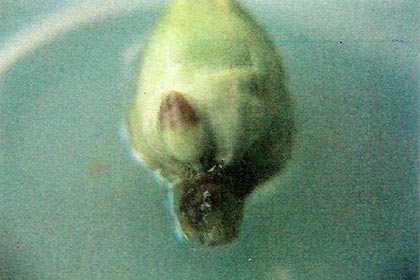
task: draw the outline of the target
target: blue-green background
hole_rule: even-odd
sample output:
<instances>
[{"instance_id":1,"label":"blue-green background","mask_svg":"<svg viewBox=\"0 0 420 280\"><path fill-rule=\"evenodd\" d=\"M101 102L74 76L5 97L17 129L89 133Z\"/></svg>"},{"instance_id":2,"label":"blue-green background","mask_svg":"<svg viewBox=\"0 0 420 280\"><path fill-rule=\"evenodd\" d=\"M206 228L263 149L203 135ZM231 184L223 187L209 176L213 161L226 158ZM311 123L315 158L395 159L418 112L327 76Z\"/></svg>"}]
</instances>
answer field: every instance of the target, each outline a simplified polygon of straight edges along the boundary
<instances>
[{"instance_id":1,"label":"blue-green background","mask_svg":"<svg viewBox=\"0 0 420 280\"><path fill-rule=\"evenodd\" d=\"M295 101L298 138L293 159L285 170L248 198L240 238L232 244L212 249L196 248L175 238L167 203L166 186L154 179L153 174L130 159L127 145L120 135L126 107L135 93L135 80L138 70L138 59L130 63L128 58L142 41L163 10L165 3L150 4L140 0L137 7L96 19L61 33L13 62L0 76L0 279L415 279L418 275L418 237L419 75L419 1L243 1L273 36L282 55L287 76L287 85ZM0 0L0 50L5 49L26 28L36 27L39 22L59 12L77 8L82 1L16 1ZM84 1L91 6L111 7L111 1ZM95 175L88 169L99 161L103 171Z\"/></svg>"}]
</instances>

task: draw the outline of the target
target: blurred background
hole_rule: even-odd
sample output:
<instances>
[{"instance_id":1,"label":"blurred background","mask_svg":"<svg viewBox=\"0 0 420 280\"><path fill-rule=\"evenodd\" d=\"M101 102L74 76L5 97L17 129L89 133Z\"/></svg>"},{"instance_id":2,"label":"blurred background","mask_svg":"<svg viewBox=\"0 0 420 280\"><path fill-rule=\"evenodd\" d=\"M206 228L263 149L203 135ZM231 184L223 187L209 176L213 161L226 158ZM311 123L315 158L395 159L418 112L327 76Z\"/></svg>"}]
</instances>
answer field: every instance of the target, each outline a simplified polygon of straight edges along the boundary
<instances>
[{"instance_id":1,"label":"blurred background","mask_svg":"<svg viewBox=\"0 0 420 280\"><path fill-rule=\"evenodd\" d=\"M143 40L166 6L167 1L86 1L54 0L20 1L0 0L0 279L408 279L418 279L419 245L418 161L419 157L419 1L307 1L242 1L272 35L282 56L287 77L287 86L296 103L296 117L299 133L293 159L283 172L262 186L248 198L240 238L230 245L209 249L194 246L176 239L168 206L166 185L156 180L151 172L130 159L128 146L121 132L127 106L134 96Z\"/></svg>"}]
</instances>

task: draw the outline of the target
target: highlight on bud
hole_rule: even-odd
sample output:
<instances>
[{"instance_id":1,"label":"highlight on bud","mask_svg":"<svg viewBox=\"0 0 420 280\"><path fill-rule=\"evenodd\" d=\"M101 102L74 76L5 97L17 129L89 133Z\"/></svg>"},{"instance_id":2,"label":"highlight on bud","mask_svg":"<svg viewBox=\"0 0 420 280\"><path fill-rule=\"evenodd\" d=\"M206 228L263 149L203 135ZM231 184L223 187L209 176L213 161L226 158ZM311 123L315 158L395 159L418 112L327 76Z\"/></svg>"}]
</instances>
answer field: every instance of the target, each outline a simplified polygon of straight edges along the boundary
<instances>
[{"instance_id":1,"label":"highlight on bud","mask_svg":"<svg viewBox=\"0 0 420 280\"><path fill-rule=\"evenodd\" d=\"M294 126L291 99L286 88L281 60L270 37L238 2L233 0L174 0L166 13L151 33L144 52L139 80L138 93L129 113L128 131L131 144L136 154L142 159L146 166L162 175L171 185L175 195L174 210L184 235L192 242L213 246L230 243L237 238L242 220L244 204L248 195L259 185L283 169L290 160L294 134Z\"/></svg>"}]
</instances>

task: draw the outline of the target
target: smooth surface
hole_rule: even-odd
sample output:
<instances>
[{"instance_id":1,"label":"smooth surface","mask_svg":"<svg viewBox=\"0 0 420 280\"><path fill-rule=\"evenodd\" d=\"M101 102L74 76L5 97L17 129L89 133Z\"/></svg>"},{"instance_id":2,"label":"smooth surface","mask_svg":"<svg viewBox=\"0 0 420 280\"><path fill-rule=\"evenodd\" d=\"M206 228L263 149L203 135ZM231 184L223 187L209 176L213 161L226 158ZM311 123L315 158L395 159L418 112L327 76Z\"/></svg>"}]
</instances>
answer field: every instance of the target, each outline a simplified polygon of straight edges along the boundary
<instances>
[{"instance_id":1,"label":"smooth surface","mask_svg":"<svg viewBox=\"0 0 420 280\"><path fill-rule=\"evenodd\" d=\"M419 57L418 6L415 1L394 2L374 1L323 1L322 5L303 0L293 2L245 3L273 35L283 57L290 91L296 101L299 130L299 143L289 168L250 197L246 205L242 234L235 244L211 250L204 250L177 242L167 205L166 186L157 182L149 172L129 159L128 149L119 135L127 104L135 94L136 63L131 63L141 40L158 17L160 5L124 11L60 33L13 60L4 57L4 51L20 32L32 24L35 31L39 19L78 5L74 2L45 1L45 8L33 9L7 1L1 1L0 6L16 13L1 12L0 64L7 59L9 67L1 72L0 89L0 279L113 279L414 279L418 269L418 193L416 183L418 164L418 127ZM29 18L25 13L40 13ZM97 6L111 6L111 1Z\"/></svg>"}]
</instances>

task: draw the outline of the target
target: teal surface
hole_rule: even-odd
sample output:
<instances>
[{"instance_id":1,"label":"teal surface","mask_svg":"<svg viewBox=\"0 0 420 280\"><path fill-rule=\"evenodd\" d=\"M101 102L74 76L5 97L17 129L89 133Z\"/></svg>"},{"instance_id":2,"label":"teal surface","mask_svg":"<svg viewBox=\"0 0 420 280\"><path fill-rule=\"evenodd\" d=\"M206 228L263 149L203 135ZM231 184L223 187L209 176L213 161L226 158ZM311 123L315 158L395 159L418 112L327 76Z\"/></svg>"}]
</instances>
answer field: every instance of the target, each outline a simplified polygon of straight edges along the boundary
<instances>
[{"instance_id":1,"label":"teal surface","mask_svg":"<svg viewBox=\"0 0 420 280\"><path fill-rule=\"evenodd\" d=\"M286 171L268 182L248 199L240 238L232 244L208 250L177 240L168 206L166 186L147 170L133 161L121 131L127 105L134 96L142 40L163 10L164 3L148 4L144 1L133 4L123 0L118 8L110 1L89 1L79 10L82 1L43 1L35 8L28 2L0 1L0 279L415 279L418 274L418 224L419 88L419 7L416 1L397 2L357 1L325 1L319 6L309 1L244 2L272 35L283 57L289 89L295 101L299 135L293 158ZM53 34L40 43L33 43L49 32ZM58 13L62 13L60 20L47 22Z\"/></svg>"}]
</instances>

